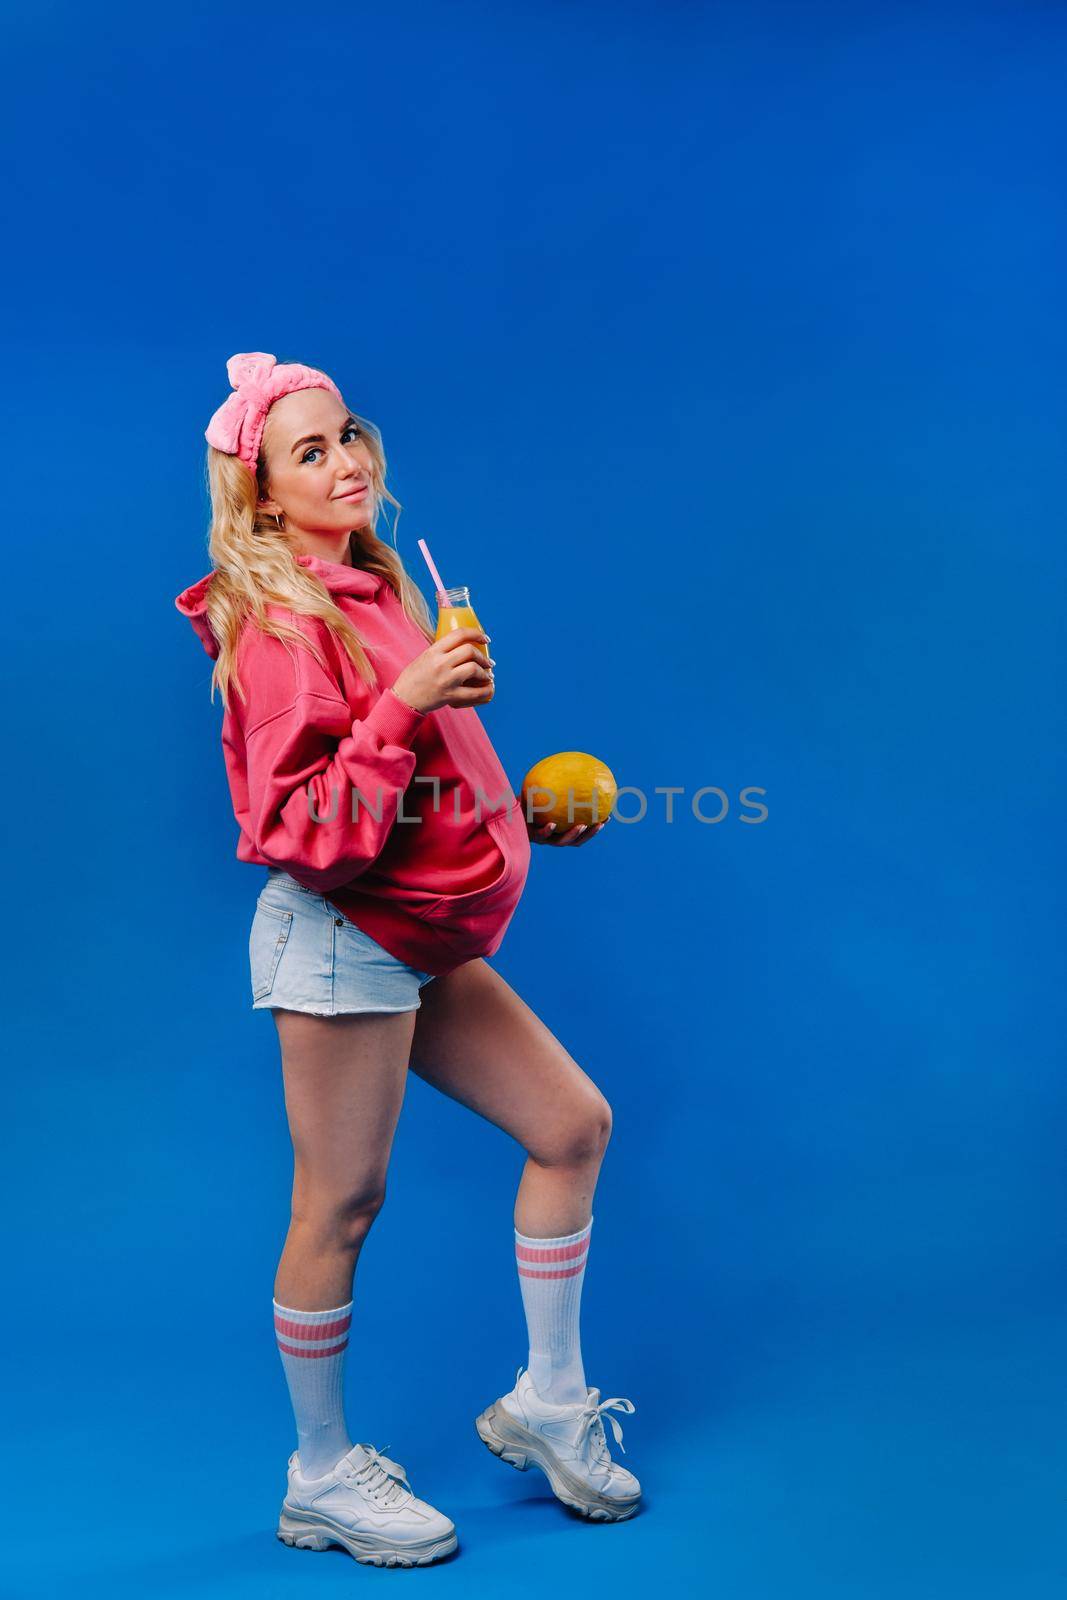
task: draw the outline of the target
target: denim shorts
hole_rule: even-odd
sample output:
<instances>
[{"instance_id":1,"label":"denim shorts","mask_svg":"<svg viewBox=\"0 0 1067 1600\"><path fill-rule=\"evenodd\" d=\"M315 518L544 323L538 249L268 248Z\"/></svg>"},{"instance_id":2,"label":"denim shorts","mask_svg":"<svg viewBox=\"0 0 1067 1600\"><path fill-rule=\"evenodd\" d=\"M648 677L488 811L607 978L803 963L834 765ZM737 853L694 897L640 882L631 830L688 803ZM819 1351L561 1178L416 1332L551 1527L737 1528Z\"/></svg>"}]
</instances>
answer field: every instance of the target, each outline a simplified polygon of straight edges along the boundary
<instances>
[{"instance_id":1,"label":"denim shorts","mask_svg":"<svg viewBox=\"0 0 1067 1600\"><path fill-rule=\"evenodd\" d=\"M281 1008L324 1016L374 1012L387 1013L417 1010L421 1006L420 990L433 976L403 963L342 915L324 896L303 886L281 869L268 868L267 880L259 896L249 938L250 973L253 1009Z\"/></svg>"}]
</instances>

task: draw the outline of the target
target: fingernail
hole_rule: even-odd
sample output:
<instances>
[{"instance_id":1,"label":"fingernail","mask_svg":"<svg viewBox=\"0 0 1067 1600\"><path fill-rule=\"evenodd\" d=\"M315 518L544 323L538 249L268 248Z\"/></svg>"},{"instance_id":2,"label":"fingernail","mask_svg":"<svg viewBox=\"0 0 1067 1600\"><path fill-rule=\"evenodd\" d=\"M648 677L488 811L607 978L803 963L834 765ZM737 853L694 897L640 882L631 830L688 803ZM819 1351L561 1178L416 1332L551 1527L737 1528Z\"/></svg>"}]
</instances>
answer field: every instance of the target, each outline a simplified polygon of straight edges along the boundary
<instances>
[{"instance_id":1,"label":"fingernail","mask_svg":"<svg viewBox=\"0 0 1067 1600\"><path fill-rule=\"evenodd\" d=\"M579 836L586 831L588 825L579 825L577 832L577 836Z\"/></svg>"},{"instance_id":2,"label":"fingernail","mask_svg":"<svg viewBox=\"0 0 1067 1600\"><path fill-rule=\"evenodd\" d=\"M556 826L555 822L550 822L552 823L547 824L547 831L551 832L555 830Z\"/></svg>"}]
</instances>

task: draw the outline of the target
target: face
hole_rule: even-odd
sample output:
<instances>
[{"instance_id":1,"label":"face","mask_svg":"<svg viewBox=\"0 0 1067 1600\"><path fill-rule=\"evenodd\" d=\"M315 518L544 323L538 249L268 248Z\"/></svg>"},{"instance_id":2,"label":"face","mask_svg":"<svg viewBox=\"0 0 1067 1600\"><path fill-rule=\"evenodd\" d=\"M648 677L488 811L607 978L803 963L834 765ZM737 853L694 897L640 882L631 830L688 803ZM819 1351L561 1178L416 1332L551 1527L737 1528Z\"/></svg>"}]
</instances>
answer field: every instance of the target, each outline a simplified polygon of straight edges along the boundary
<instances>
[{"instance_id":1,"label":"face","mask_svg":"<svg viewBox=\"0 0 1067 1600\"><path fill-rule=\"evenodd\" d=\"M316 551L336 540L339 548L353 529L373 529L375 513L374 462L362 430L333 392L318 388L295 391L278 399L268 411L261 448L268 472L269 494L259 505L268 515L281 514L288 532L300 543L305 536Z\"/></svg>"}]
</instances>

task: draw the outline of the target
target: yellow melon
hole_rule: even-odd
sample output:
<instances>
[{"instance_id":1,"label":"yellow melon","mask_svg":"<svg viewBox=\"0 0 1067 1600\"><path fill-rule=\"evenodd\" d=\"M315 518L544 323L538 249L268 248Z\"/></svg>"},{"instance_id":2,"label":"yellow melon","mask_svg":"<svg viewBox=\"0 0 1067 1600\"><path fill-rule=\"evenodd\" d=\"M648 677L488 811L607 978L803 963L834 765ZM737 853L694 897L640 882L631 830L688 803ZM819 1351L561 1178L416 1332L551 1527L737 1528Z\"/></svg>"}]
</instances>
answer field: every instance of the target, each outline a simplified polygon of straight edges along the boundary
<instances>
[{"instance_id":1,"label":"yellow melon","mask_svg":"<svg viewBox=\"0 0 1067 1600\"><path fill-rule=\"evenodd\" d=\"M589 825L607 820L615 803L617 787L613 774L604 762L583 751L564 751L543 758L530 768L523 780L520 796L525 813L536 828L554 820L559 830L582 822Z\"/></svg>"}]
</instances>

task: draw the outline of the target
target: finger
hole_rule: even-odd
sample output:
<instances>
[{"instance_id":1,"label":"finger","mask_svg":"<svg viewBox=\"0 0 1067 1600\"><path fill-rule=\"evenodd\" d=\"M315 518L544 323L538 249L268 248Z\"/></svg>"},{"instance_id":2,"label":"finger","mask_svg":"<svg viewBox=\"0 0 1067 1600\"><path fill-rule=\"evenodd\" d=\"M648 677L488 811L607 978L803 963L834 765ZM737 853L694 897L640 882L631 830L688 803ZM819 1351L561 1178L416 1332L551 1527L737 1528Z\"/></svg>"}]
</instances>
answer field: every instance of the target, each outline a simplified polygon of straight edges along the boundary
<instances>
[{"instance_id":1,"label":"finger","mask_svg":"<svg viewBox=\"0 0 1067 1600\"><path fill-rule=\"evenodd\" d=\"M472 651L454 659L450 657L446 663L447 669L458 675L465 669L476 668L490 674L496 663L476 652Z\"/></svg>"},{"instance_id":2,"label":"finger","mask_svg":"<svg viewBox=\"0 0 1067 1600\"><path fill-rule=\"evenodd\" d=\"M483 662L492 659L484 648L475 642L467 642L457 647L449 658L450 665L454 657L459 660L463 660Z\"/></svg>"},{"instance_id":3,"label":"finger","mask_svg":"<svg viewBox=\"0 0 1067 1600\"><path fill-rule=\"evenodd\" d=\"M474 683L488 683L493 681L493 675L492 670L479 661L475 660L459 662L451 671L452 681L457 684Z\"/></svg>"},{"instance_id":4,"label":"finger","mask_svg":"<svg viewBox=\"0 0 1067 1600\"><path fill-rule=\"evenodd\" d=\"M579 840L581 835L585 832L586 824L577 824L568 828L560 834L555 842L562 846L573 844Z\"/></svg>"},{"instance_id":5,"label":"finger","mask_svg":"<svg viewBox=\"0 0 1067 1600\"><path fill-rule=\"evenodd\" d=\"M598 833L606 825L602 821L601 823L589 826L583 834L575 842L577 846L584 845Z\"/></svg>"},{"instance_id":6,"label":"finger","mask_svg":"<svg viewBox=\"0 0 1067 1600\"><path fill-rule=\"evenodd\" d=\"M436 641L442 649L450 651L464 645L489 643L489 636L482 629L460 628L451 630Z\"/></svg>"},{"instance_id":7,"label":"finger","mask_svg":"<svg viewBox=\"0 0 1067 1600\"><path fill-rule=\"evenodd\" d=\"M488 703L494 696L495 690L492 685L486 686L482 685L470 686L460 684L448 690L448 696L450 703L466 706Z\"/></svg>"},{"instance_id":8,"label":"finger","mask_svg":"<svg viewBox=\"0 0 1067 1600\"><path fill-rule=\"evenodd\" d=\"M487 642L490 637L482 628L461 627L448 629L437 642L447 647L460 643L475 642Z\"/></svg>"}]
</instances>

